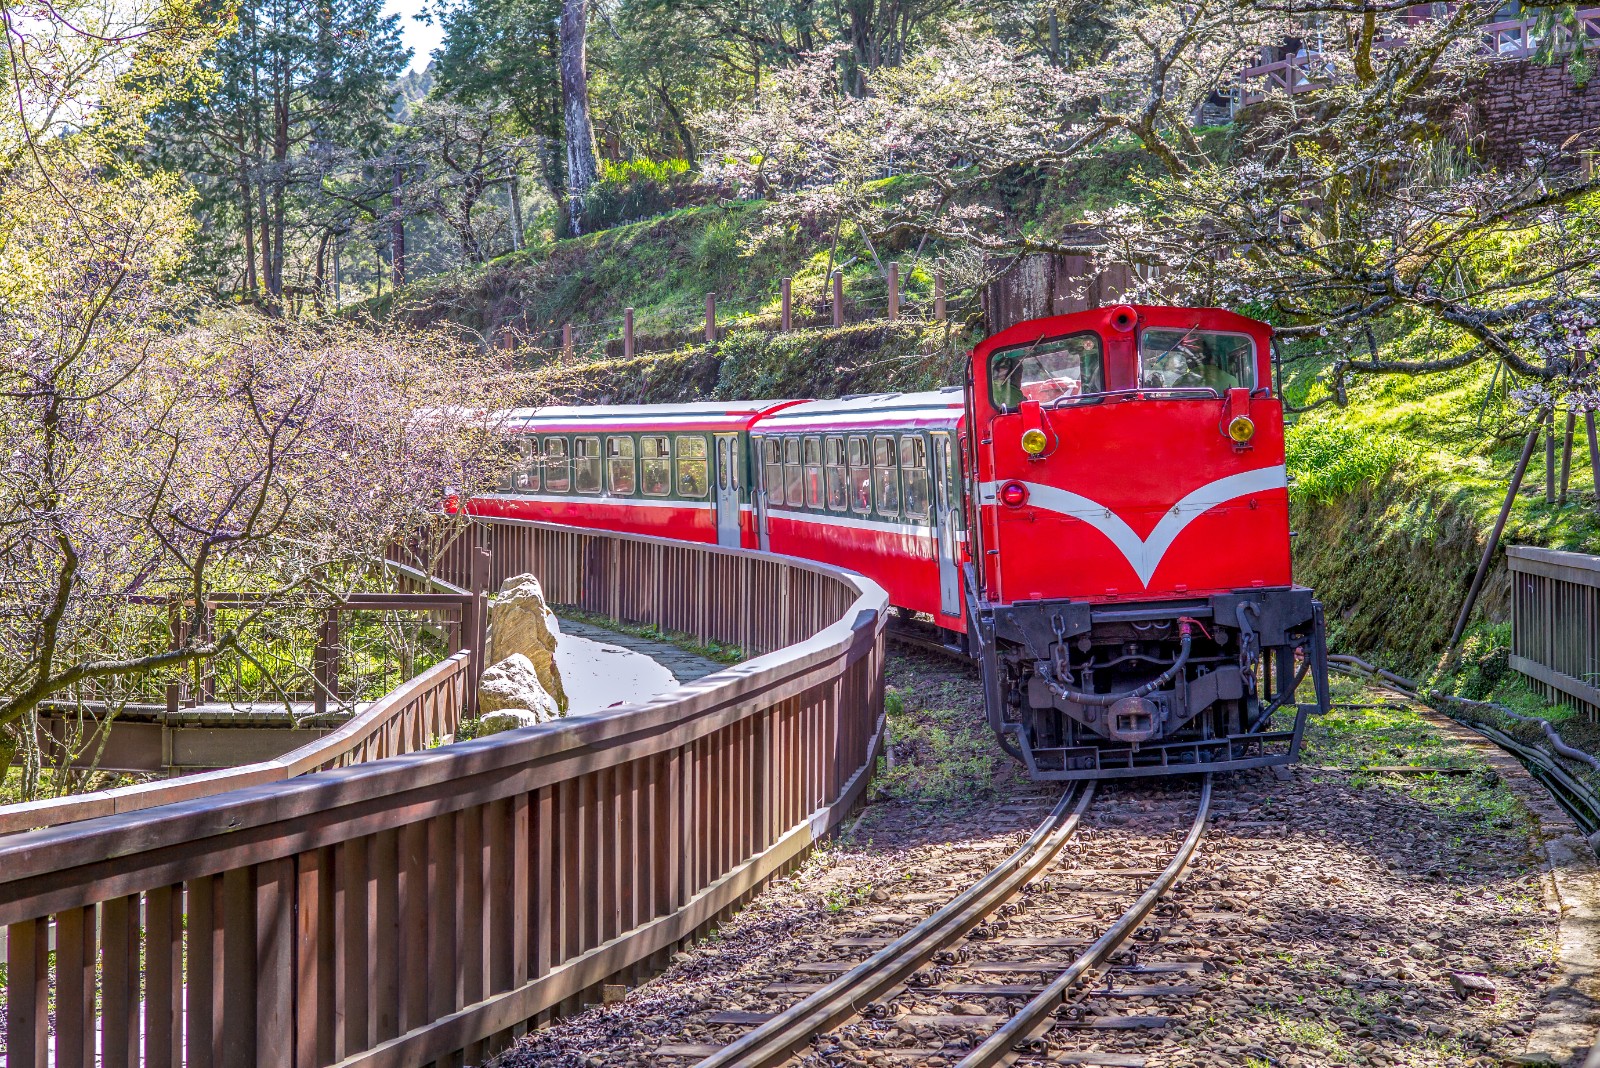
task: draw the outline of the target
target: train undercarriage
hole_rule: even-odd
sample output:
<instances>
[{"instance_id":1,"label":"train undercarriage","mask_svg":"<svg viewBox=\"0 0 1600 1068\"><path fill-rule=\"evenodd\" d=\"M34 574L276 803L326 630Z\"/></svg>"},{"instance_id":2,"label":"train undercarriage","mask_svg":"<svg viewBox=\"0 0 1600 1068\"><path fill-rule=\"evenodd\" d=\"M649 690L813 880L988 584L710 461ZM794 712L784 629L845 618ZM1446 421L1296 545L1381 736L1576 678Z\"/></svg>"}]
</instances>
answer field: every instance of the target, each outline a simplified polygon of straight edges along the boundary
<instances>
[{"instance_id":1,"label":"train undercarriage","mask_svg":"<svg viewBox=\"0 0 1600 1068\"><path fill-rule=\"evenodd\" d=\"M1306 717L1330 705L1322 608L1308 588L1247 589L1200 598L1118 605L1054 600L991 604L974 599L969 642L982 670L988 719L1001 744L1037 780L1095 779L1232 770L1297 761ZM1300 703L1297 695L1309 687L1310 702Z\"/></svg>"}]
</instances>

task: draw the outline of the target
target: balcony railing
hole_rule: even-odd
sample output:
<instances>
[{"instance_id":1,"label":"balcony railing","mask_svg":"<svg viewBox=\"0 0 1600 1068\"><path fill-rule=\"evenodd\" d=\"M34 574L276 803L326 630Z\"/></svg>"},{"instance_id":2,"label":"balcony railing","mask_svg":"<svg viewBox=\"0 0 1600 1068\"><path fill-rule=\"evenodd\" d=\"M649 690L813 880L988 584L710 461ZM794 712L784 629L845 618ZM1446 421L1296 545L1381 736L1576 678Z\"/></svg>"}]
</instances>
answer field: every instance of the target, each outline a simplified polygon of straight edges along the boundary
<instances>
[{"instance_id":1,"label":"balcony railing","mask_svg":"<svg viewBox=\"0 0 1600 1068\"><path fill-rule=\"evenodd\" d=\"M1240 73L1236 99L1239 106L1257 103L1276 90L1291 94L1322 88L1336 78L1337 72L1329 61L1314 51L1304 51L1272 62L1248 67ZM1498 58L1519 59L1531 57L1545 45L1545 40L1536 31L1538 19L1526 18L1490 23L1482 28L1482 51ZM1600 7L1578 10L1576 28L1563 25L1555 28L1554 52L1566 52L1575 49L1580 37L1589 43L1600 45ZM1393 47L1394 41L1378 41L1378 47Z\"/></svg>"}]
</instances>

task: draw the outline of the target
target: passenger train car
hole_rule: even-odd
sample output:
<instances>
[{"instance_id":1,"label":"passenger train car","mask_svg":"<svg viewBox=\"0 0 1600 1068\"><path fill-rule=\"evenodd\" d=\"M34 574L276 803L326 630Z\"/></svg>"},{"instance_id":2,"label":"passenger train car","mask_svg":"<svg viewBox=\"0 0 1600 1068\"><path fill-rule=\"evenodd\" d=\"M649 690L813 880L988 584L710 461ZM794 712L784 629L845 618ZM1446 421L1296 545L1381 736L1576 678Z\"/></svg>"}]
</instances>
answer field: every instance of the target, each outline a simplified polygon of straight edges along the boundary
<instances>
[{"instance_id":1,"label":"passenger train car","mask_svg":"<svg viewBox=\"0 0 1600 1068\"><path fill-rule=\"evenodd\" d=\"M1081 779L1232 769L1295 761L1307 713L1329 703L1321 605L1291 576L1282 406L1271 389L1270 326L1228 311L1125 305L1018 323L972 349L965 385L936 392L848 397L833 401L764 401L519 410L507 423L521 458L500 492L473 501L473 511L767 550L846 566L879 581L903 615L980 663L989 721L1002 745L1037 779ZM1313 702L1297 703L1308 676Z\"/></svg>"}]
</instances>

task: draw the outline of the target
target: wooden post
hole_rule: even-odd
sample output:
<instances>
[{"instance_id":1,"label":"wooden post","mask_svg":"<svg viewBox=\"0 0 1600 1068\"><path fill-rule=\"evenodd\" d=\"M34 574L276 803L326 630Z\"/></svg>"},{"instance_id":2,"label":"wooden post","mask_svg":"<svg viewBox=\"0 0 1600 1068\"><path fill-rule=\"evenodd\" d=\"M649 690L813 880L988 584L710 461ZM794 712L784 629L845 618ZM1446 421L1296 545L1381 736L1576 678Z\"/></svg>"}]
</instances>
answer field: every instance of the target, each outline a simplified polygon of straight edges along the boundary
<instances>
[{"instance_id":1,"label":"wooden post","mask_svg":"<svg viewBox=\"0 0 1600 1068\"><path fill-rule=\"evenodd\" d=\"M942 275L935 273L934 278L934 319L941 322L946 319L946 299Z\"/></svg>"},{"instance_id":2,"label":"wooden post","mask_svg":"<svg viewBox=\"0 0 1600 1068\"><path fill-rule=\"evenodd\" d=\"M1600 442L1597 438L1596 421L1594 411L1585 411L1585 419L1591 466L1596 502L1600 505Z\"/></svg>"},{"instance_id":3,"label":"wooden post","mask_svg":"<svg viewBox=\"0 0 1600 1068\"><path fill-rule=\"evenodd\" d=\"M791 278L785 276L780 282L781 302L781 332L789 333L792 328L791 301Z\"/></svg>"},{"instance_id":4,"label":"wooden post","mask_svg":"<svg viewBox=\"0 0 1600 1068\"><path fill-rule=\"evenodd\" d=\"M1568 494L1571 463L1576 421L1576 413L1569 408L1567 413L1561 460L1558 501L1558 506L1565 506Z\"/></svg>"},{"instance_id":5,"label":"wooden post","mask_svg":"<svg viewBox=\"0 0 1600 1068\"><path fill-rule=\"evenodd\" d=\"M1521 485L1540 432L1540 422L1536 422L1529 431L1521 454L1513 473L1506 495L1448 645L1447 651L1452 651L1457 647L1466 628L1469 616L1482 587L1517 493Z\"/></svg>"},{"instance_id":6,"label":"wooden post","mask_svg":"<svg viewBox=\"0 0 1600 1068\"><path fill-rule=\"evenodd\" d=\"M843 307L843 288L842 271L835 270L832 277L832 324L836 329L844 326Z\"/></svg>"},{"instance_id":7,"label":"wooden post","mask_svg":"<svg viewBox=\"0 0 1600 1068\"><path fill-rule=\"evenodd\" d=\"M887 290L888 290L887 315L888 319L892 321L899 320L899 276L900 266L897 261L891 261L888 265Z\"/></svg>"},{"instance_id":8,"label":"wooden post","mask_svg":"<svg viewBox=\"0 0 1600 1068\"><path fill-rule=\"evenodd\" d=\"M705 339L708 344L714 344L716 340L716 296L714 292L707 292L705 306Z\"/></svg>"},{"instance_id":9,"label":"wooden post","mask_svg":"<svg viewBox=\"0 0 1600 1068\"><path fill-rule=\"evenodd\" d=\"M634 354L634 308L625 308L624 315L624 358L631 358Z\"/></svg>"},{"instance_id":10,"label":"wooden post","mask_svg":"<svg viewBox=\"0 0 1600 1068\"><path fill-rule=\"evenodd\" d=\"M562 353L564 358L571 358L574 351L572 323L568 322L563 325L562 334Z\"/></svg>"}]
</instances>

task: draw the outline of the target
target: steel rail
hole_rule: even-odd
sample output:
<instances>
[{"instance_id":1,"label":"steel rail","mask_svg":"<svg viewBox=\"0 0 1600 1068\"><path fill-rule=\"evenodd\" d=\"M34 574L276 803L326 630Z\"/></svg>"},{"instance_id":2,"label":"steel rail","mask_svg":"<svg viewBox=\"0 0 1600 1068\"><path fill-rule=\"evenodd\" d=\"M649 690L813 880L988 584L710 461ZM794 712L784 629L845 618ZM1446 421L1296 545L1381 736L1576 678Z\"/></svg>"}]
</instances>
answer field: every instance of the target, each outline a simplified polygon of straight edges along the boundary
<instances>
[{"instance_id":1,"label":"steel rail","mask_svg":"<svg viewBox=\"0 0 1600 1068\"><path fill-rule=\"evenodd\" d=\"M1054 1023L1053 1013L1063 1002L1069 990L1092 970L1098 968L1135 931L1187 866L1203 834L1208 819L1212 790L1212 775L1206 774L1203 779L1200 801L1193 826L1171 862L1132 907L1064 971L1016 1015L958 1063L957 1068L983 1068L1004 1063L1017 1052L1015 1046L1043 1034Z\"/></svg>"},{"instance_id":2,"label":"steel rail","mask_svg":"<svg viewBox=\"0 0 1600 1068\"><path fill-rule=\"evenodd\" d=\"M1073 791L1066 791L1050 814L1022 845L984 877L899 938L808 997L702 1061L697 1068L721 1068L725 1066L768 1066L780 1064L815 1037L860 1014L861 1008L901 983L934 955L1003 904L1052 861L1073 834L1093 795L1095 783L1087 782L1073 807Z\"/></svg>"}]
</instances>

